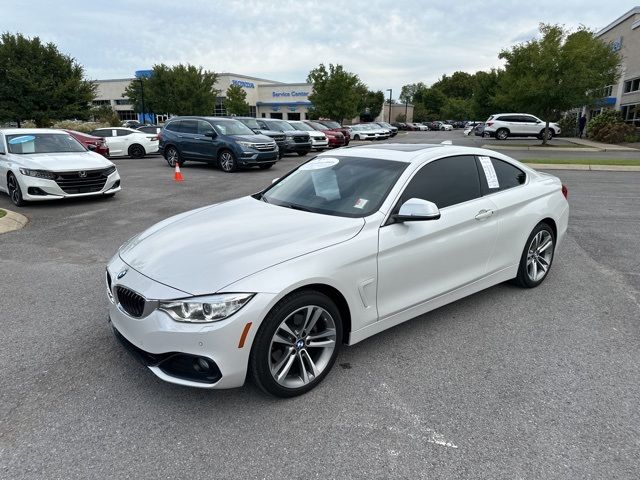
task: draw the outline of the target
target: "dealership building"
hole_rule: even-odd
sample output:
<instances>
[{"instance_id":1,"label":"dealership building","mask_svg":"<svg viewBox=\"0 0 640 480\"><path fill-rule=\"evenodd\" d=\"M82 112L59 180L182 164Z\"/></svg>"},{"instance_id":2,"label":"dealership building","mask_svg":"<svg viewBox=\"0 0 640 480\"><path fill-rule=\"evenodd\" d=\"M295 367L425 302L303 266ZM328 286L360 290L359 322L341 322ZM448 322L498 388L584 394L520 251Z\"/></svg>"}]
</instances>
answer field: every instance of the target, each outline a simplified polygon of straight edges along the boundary
<instances>
[{"instance_id":1,"label":"dealership building","mask_svg":"<svg viewBox=\"0 0 640 480\"><path fill-rule=\"evenodd\" d=\"M603 97L596 107L589 109L589 119L604 109L615 109L620 111L625 122L640 128L640 6L637 6L624 14L599 31L596 36L611 45L614 50L620 52L622 59L620 78L616 84L607 86L604 90Z\"/></svg>"},{"instance_id":2,"label":"dealership building","mask_svg":"<svg viewBox=\"0 0 640 480\"><path fill-rule=\"evenodd\" d=\"M240 86L247 93L246 100L250 107L251 116L283 119L288 120L306 120L311 103L308 98L312 91L312 85L307 83L286 83L260 78L230 73L220 73L215 87L219 92L215 109L212 115L223 116L227 114L224 105L226 90L233 84ZM93 103L97 106L111 106L117 113L121 120L141 120L141 115L133 110L133 106L125 96L125 90L130 83L138 78L150 75L150 71L145 70L136 72L136 77L132 78L103 80L96 81L97 87L97 95ZM145 122L163 123L169 116L165 113L145 114Z\"/></svg>"}]
</instances>

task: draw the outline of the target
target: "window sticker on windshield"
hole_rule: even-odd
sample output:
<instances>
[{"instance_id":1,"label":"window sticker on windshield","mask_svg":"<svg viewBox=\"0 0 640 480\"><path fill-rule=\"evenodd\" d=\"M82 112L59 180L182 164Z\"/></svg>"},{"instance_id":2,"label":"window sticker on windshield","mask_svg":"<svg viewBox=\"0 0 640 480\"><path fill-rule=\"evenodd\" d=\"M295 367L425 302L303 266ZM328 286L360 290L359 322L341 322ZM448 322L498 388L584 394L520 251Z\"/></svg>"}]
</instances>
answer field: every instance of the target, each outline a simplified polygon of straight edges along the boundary
<instances>
[{"instance_id":1,"label":"window sticker on windshield","mask_svg":"<svg viewBox=\"0 0 640 480\"><path fill-rule=\"evenodd\" d=\"M367 199L359 198L354 205L354 208L361 209L362 209L367 205L368 201Z\"/></svg>"},{"instance_id":2,"label":"window sticker on windshield","mask_svg":"<svg viewBox=\"0 0 640 480\"><path fill-rule=\"evenodd\" d=\"M321 171L314 171L310 174L313 182L316 196L324 198L327 201L332 201L340 198L340 192L335 171L333 170L325 170Z\"/></svg>"},{"instance_id":3,"label":"window sticker on windshield","mask_svg":"<svg viewBox=\"0 0 640 480\"><path fill-rule=\"evenodd\" d=\"M11 145L15 145L29 142L35 140L35 136L31 135L22 135L24 136L19 136L11 139L7 142Z\"/></svg>"},{"instance_id":4,"label":"window sticker on windshield","mask_svg":"<svg viewBox=\"0 0 640 480\"><path fill-rule=\"evenodd\" d=\"M301 166L298 170L316 170L320 169L327 168L337 165L340 161L336 158L325 157L323 158L317 158Z\"/></svg>"},{"instance_id":5,"label":"window sticker on windshield","mask_svg":"<svg viewBox=\"0 0 640 480\"><path fill-rule=\"evenodd\" d=\"M489 188L492 189L499 188L499 184L497 176L493 165L490 158L485 156L480 156L479 159L483 168L484 172L487 182Z\"/></svg>"}]
</instances>

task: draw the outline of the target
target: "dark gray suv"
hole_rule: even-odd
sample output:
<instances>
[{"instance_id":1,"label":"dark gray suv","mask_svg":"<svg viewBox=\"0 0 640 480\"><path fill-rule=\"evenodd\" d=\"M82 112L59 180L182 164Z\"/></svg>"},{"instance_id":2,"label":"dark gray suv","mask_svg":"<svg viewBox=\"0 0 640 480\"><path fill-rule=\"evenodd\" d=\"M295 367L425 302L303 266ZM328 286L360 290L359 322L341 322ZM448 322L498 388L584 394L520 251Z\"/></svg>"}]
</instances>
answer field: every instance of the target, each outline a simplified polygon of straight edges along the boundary
<instances>
[{"instance_id":1,"label":"dark gray suv","mask_svg":"<svg viewBox=\"0 0 640 480\"><path fill-rule=\"evenodd\" d=\"M174 117L166 123L159 135L159 150L164 156L170 166L174 167L176 163L181 165L186 161L197 161L216 164L225 172L232 172L241 167L257 166L262 169L267 169L273 166L279 158L279 150L275 141L267 136L256 134L244 124L234 119L215 117Z\"/></svg>"},{"instance_id":2,"label":"dark gray suv","mask_svg":"<svg viewBox=\"0 0 640 480\"><path fill-rule=\"evenodd\" d=\"M296 153L301 156L304 156L312 150L312 143L308 132L302 131L296 129L284 120L263 118L258 118L257 122L263 130L279 131L285 133L285 138L284 153Z\"/></svg>"}]
</instances>

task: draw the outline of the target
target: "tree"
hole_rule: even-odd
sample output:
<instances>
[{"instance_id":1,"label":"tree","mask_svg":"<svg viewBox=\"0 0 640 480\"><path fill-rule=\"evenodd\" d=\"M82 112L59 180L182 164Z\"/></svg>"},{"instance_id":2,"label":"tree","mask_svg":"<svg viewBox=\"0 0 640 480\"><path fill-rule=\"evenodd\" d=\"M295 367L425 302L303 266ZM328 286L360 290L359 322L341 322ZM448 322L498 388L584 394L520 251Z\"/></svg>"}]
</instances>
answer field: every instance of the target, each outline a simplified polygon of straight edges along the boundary
<instances>
[{"instance_id":1,"label":"tree","mask_svg":"<svg viewBox=\"0 0 640 480\"><path fill-rule=\"evenodd\" d=\"M328 70L323 63L316 68L311 70L306 80L313 85L313 93L308 97L313 106L314 115L328 118L342 123L344 119L351 119L358 115L358 108L360 104L362 92L366 88L357 75L347 71L340 65L329 64Z\"/></svg>"},{"instance_id":2,"label":"tree","mask_svg":"<svg viewBox=\"0 0 640 480\"><path fill-rule=\"evenodd\" d=\"M87 118L91 102L95 97L96 84L85 79L83 67L71 57L60 53L57 47L52 43L43 44L38 37L29 38L19 34L4 33L0 37L0 120L16 121L19 125L24 120L34 120L37 127L48 127L56 120L75 118Z\"/></svg>"},{"instance_id":3,"label":"tree","mask_svg":"<svg viewBox=\"0 0 640 480\"><path fill-rule=\"evenodd\" d=\"M395 121L398 122L402 123L406 122L406 116L404 113L400 113L396 115Z\"/></svg>"},{"instance_id":4,"label":"tree","mask_svg":"<svg viewBox=\"0 0 640 480\"><path fill-rule=\"evenodd\" d=\"M135 111L142 112L142 96L144 96L145 112L165 113L177 115L211 115L215 109L216 99L219 91L214 88L218 78L217 74L189 64L185 65L181 64L171 67L164 64L153 65L153 72L151 76L133 80L126 90L125 95L131 100Z\"/></svg>"},{"instance_id":5,"label":"tree","mask_svg":"<svg viewBox=\"0 0 640 480\"><path fill-rule=\"evenodd\" d=\"M247 95L244 89L239 85L231 84L227 90L226 95L226 99L224 103L226 111L230 115L248 115L250 111L250 107L246 100Z\"/></svg>"},{"instance_id":6,"label":"tree","mask_svg":"<svg viewBox=\"0 0 640 480\"><path fill-rule=\"evenodd\" d=\"M404 85L402 88L400 93L399 98L402 103L412 103L414 100L414 96L417 90L427 88L422 82L417 82L419 83Z\"/></svg>"},{"instance_id":7,"label":"tree","mask_svg":"<svg viewBox=\"0 0 640 480\"><path fill-rule=\"evenodd\" d=\"M473 94L471 103L474 120L482 120L487 118L494 113L500 110L496 102L495 97L498 87L501 71L494 69L488 72L478 71L474 76ZM512 109L506 106L507 111Z\"/></svg>"},{"instance_id":8,"label":"tree","mask_svg":"<svg viewBox=\"0 0 640 480\"><path fill-rule=\"evenodd\" d=\"M558 25L550 25L540 24L541 37L502 51L499 56L506 61L505 70L500 80L496 98L501 103L508 104L515 109L535 114L546 120L542 144L546 144L549 120L559 117L560 113L584 105L591 105L600 96L599 89L616 82L619 74L620 58L618 53L613 51L610 45L595 37L594 33L582 27L573 33Z\"/></svg>"},{"instance_id":9,"label":"tree","mask_svg":"<svg viewBox=\"0 0 640 480\"><path fill-rule=\"evenodd\" d=\"M380 115L385 101L384 95L382 91L371 91L365 88L363 93L361 95L358 108L360 117L362 121L372 121Z\"/></svg>"},{"instance_id":10,"label":"tree","mask_svg":"<svg viewBox=\"0 0 640 480\"><path fill-rule=\"evenodd\" d=\"M111 126L120 126L121 122L116 111L109 105L102 105L98 106L95 106L91 108L89 116L95 120L100 122L107 123Z\"/></svg>"},{"instance_id":11,"label":"tree","mask_svg":"<svg viewBox=\"0 0 640 480\"><path fill-rule=\"evenodd\" d=\"M440 80L433 84L430 88L435 88L441 91L446 97L453 98L469 99L472 97L474 80L472 75L468 73L460 71L456 71L451 76L443 75Z\"/></svg>"},{"instance_id":12,"label":"tree","mask_svg":"<svg viewBox=\"0 0 640 480\"><path fill-rule=\"evenodd\" d=\"M425 119L416 121L437 120L440 115L440 112L446 101L447 97L437 88L429 88L424 86L421 88L416 89L414 96L414 104L419 104L424 108L420 113L424 112Z\"/></svg>"},{"instance_id":13,"label":"tree","mask_svg":"<svg viewBox=\"0 0 640 480\"><path fill-rule=\"evenodd\" d=\"M470 120L473 112L470 100L458 98L447 98L443 106L440 111L440 116L445 119L464 120Z\"/></svg>"}]
</instances>

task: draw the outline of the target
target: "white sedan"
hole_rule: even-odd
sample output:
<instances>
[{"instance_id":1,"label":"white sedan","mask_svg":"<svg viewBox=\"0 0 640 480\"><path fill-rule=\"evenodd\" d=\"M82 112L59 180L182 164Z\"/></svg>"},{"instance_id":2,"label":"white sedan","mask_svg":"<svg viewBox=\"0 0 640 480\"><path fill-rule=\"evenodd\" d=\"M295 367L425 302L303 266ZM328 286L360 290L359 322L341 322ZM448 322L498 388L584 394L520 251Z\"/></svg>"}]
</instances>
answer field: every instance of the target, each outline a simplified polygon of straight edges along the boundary
<instances>
[{"instance_id":1,"label":"white sedan","mask_svg":"<svg viewBox=\"0 0 640 480\"><path fill-rule=\"evenodd\" d=\"M567 232L569 208L566 189L556 177L536 171L496 151L446 145L386 144L356 147L322 154L302 165L257 194L197 209L162 221L129 240L108 263L106 277L110 321L117 339L158 377L171 383L206 388L240 387L248 374L264 391L284 398L301 394L317 386L332 368L342 344L351 345L424 313L510 279L526 289L540 285L548 275L553 259Z\"/></svg>"},{"instance_id":2,"label":"white sedan","mask_svg":"<svg viewBox=\"0 0 640 480\"><path fill-rule=\"evenodd\" d=\"M287 122L297 130L308 132L311 140L312 148L317 151L322 151L328 149L328 139L325 133L321 131L315 129L309 125L304 122L300 121L289 121Z\"/></svg>"},{"instance_id":3,"label":"white sedan","mask_svg":"<svg viewBox=\"0 0 640 480\"><path fill-rule=\"evenodd\" d=\"M0 191L6 192L15 206L23 206L26 201L43 201L71 197L94 196L112 196L121 189L119 175L114 164L101 155L87 149L65 131L48 129L0 129Z\"/></svg>"},{"instance_id":4,"label":"white sedan","mask_svg":"<svg viewBox=\"0 0 640 480\"><path fill-rule=\"evenodd\" d=\"M136 158L142 158L147 154L158 153L159 143L158 134L151 134L130 128L120 127L109 127L105 128L100 128L92 131L91 135L104 138L109 148L109 157L122 156L130 156Z\"/></svg>"}]
</instances>

